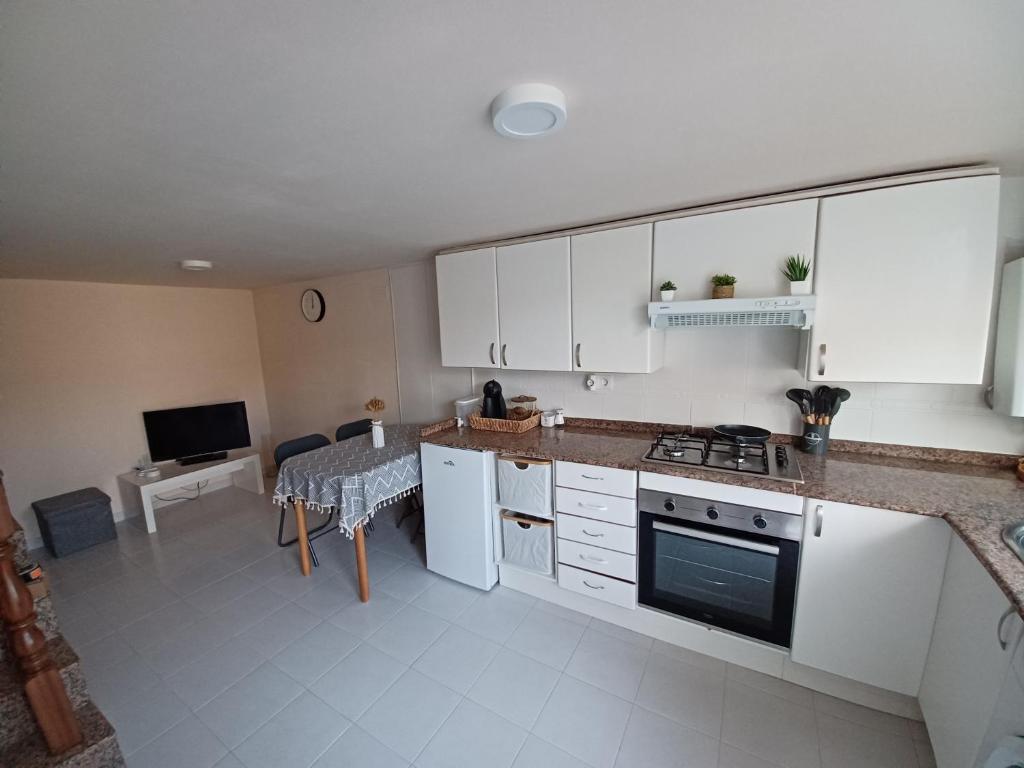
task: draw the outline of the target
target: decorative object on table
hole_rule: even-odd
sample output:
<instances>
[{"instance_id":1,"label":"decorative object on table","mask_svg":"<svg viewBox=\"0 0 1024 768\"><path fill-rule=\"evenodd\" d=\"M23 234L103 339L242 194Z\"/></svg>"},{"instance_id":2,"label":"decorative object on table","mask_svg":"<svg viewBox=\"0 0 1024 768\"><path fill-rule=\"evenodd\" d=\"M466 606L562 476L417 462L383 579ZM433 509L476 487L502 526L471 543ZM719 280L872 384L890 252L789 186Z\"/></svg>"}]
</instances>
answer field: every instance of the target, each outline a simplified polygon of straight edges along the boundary
<instances>
[{"instance_id":1,"label":"decorative object on table","mask_svg":"<svg viewBox=\"0 0 1024 768\"><path fill-rule=\"evenodd\" d=\"M490 380L483 386L483 401L480 416L484 418L493 419L505 419L507 415L507 410L500 383L495 380Z\"/></svg>"},{"instance_id":2,"label":"decorative object on table","mask_svg":"<svg viewBox=\"0 0 1024 768\"><path fill-rule=\"evenodd\" d=\"M805 389L789 389L786 394L787 398L797 404L800 409L803 428L801 438L798 444L802 451L814 454L824 454L827 450L830 426L834 418L838 413L842 404L850 398L851 393L843 388L834 388L823 385L816 388L813 393Z\"/></svg>"},{"instance_id":3,"label":"decorative object on table","mask_svg":"<svg viewBox=\"0 0 1024 768\"><path fill-rule=\"evenodd\" d=\"M58 558L103 542L117 539L109 496L97 488L91 487L32 502L32 505L43 541L53 556Z\"/></svg>"},{"instance_id":4,"label":"decorative object on table","mask_svg":"<svg viewBox=\"0 0 1024 768\"><path fill-rule=\"evenodd\" d=\"M662 283L659 288L661 301L666 302L670 302L674 300L675 291L678 289L676 285L672 280L667 280Z\"/></svg>"},{"instance_id":5,"label":"decorative object on table","mask_svg":"<svg viewBox=\"0 0 1024 768\"><path fill-rule=\"evenodd\" d=\"M787 258L782 272L790 284L790 295L811 295L811 282L809 278L811 263L805 259L802 254L795 254Z\"/></svg>"},{"instance_id":6,"label":"decorative object on table","mask_svg":"<svg viewBox=\"0 0 1024 768\"><path fill-rule=\"evenodd\" d=\"M728 274L716 274L711 279L712 287L712 299L734 298L736 277Z\"/></svg>"},{"instance_id":7,"label":"decorative object on table","mask_svg":"<svg viewBox=\"0 0 1024 768\"><path fill-rule=\"evenodd\" d=\"M380 448L384 447L384 433L382 420L378 419L374 419L371 423L372 441L373 448ZM385 402L378 398L373 398L365 404L365 409L374 414L378 414L384 411L386 407Z\"/></svg>"},{"instance_id":8,"label":"decorative object on table","mask_svg":"<svg viewBox=\"0 0 1024 768\"><path fill-rule=\"evenodd\" d=\"M302 293L301 302L301 309L304 317L308 322L315 323L321 322L325 314L325 303L324 298L321 292L315 289L308 289Z\"/></svg>"}]
</instances>

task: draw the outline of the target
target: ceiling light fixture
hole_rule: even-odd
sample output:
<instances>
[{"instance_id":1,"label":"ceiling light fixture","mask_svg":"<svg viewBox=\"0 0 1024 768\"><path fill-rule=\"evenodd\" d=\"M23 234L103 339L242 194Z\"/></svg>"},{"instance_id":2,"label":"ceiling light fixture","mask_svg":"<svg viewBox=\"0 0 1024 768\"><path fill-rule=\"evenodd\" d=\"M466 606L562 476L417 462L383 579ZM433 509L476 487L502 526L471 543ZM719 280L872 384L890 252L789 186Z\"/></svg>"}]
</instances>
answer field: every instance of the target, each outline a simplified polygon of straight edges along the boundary
<instances>
[{"instance_id":1,"label":"ceiling light fixture","mask_svg":"<svg viewBox=\"0 0 1024 768\"><path fill-rule=\"evenodd\" d=\"M557 131L565 124L567 115L565 97L561 90L551 85L540 83L527 83L511 87L497 96L491 104L491 115L494 129L503 136L511 138L533 138Z\"/></svg>"},{"instance_id":2,"label":"ceiling light fixture","mask_svg":"<svg viewBox=\"0 0 1024 768\"><path fill-rule=\"evenodd\" d=\"M213 263L205 260L186 259L180 261L180 268L186 271L205 271L213 269Z\"/></svg>"}]
</instances>

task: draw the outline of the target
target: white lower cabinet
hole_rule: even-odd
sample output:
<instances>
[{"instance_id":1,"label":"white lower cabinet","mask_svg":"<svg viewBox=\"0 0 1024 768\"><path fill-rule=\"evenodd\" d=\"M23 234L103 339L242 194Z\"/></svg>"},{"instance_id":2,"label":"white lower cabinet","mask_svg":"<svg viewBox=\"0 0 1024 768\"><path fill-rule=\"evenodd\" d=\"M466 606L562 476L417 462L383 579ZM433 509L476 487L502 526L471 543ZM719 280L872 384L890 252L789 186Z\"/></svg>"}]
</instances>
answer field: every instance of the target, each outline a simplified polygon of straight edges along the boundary
<instances>
[{"instance_id":1,"label":"white lower cabinet","mask_svg":"<svg viewBox=\"0 0 1024 768\"><path fill-rule=\"evenodd\" d=\"M943 519L808 498L805 506L803 539L791 655L793 661L888 690L914 696L918 694L935 618L951 532Z\"/></svg>"},{"instance_id":2,"label":"white lower cabinet","mask_svg":"<svg viewBox=\"0 0 1024 768\"><path fill-rule=\"evenodd\" d=\"M982 565L959 538L954 538L950 551L932 641L922 682L919 699L934 750L938 768L971 768L985 759L982 746L1009 670L1014 646L1019 640L1020 622L1011 611L1010 603Z\"/></svg>"},{"instance_id":3,"label":"white lower cabinet","mask_svg":"<svg viewBox=\"0 0 1024 768\"><path fill-rule=\"evenodd\" d=\"M589 571L564 565L558 565L558 583L560 587L606 602L630 609L635 609L637 605L637 592L635 584L630 583Z\"/></svg>"},{"instance_id":4,"label":"white lower cabinet","mask_svg":"<svg viewBox=\"0 0 1024 768\"><path fill-rule=\"evenodd\" d=\"M637 587L636 472L632 471L565 462L556 462L556 518L557 580L560 587L606 602L632 609L637 606Z\"/></svg>"}]
</instances>

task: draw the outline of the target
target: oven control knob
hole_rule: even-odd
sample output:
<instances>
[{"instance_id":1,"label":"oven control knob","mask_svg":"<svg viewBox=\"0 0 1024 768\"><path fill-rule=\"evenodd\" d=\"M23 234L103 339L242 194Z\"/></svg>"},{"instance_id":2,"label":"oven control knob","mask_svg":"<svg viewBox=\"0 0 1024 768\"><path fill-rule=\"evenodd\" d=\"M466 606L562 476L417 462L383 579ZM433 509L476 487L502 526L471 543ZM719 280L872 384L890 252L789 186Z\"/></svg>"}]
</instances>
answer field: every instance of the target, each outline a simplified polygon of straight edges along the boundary
<instances>
[{"instance_id":1,"label":"oven control knob","mask_svg":"<svg viewBox=\"0 0 1024 768\"><path fill-rule=\"evenodd\" d=\"M674 500L670 498L665 500L664 505L664 510L671 512L675 510L675 505Z\"/></svg>"},{"instance_id":2,"label":"oven control knob","mask_svg":"<svg viewBox=\"0 0 1024 768\"><path fill-rule=\"evenodd\" d=\"M755 527L759 529L763 529L767 527L767 521L762 515L758 515L753 518L753 523Z\"/></svg>"},{"instance_id":3,"label":"oven control knob","mask_svg":"<svg viewBox=\"0 0 1024 768\"><path fill-rule=\"evenodd\" d=\"M713 520L717 520L719 517L719 513L717 509L713 506L709 506L706 510L706 515L708 519Z\"/></svg>"}]
</instances>

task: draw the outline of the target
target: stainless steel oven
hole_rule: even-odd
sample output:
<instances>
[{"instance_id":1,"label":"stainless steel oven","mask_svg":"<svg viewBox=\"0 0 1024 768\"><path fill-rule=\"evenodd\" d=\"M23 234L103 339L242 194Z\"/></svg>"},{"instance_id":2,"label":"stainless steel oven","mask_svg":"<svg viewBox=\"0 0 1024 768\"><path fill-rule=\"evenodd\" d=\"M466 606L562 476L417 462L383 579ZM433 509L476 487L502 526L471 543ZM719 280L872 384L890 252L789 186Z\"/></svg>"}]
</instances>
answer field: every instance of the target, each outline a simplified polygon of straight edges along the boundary
<instances>
[{"instance_id":1,"label":"stainless steel oven","mask_svg":"<svg viewBox=\"0 0 1024 768\"><path fill-rule=\"evenodd\" d=\"M641 489L638 498L640 515L639 526L638 590L639 603L780 646L790 647L802 521L800 515L687 496Z\"/></svg>"}]
</instances>

